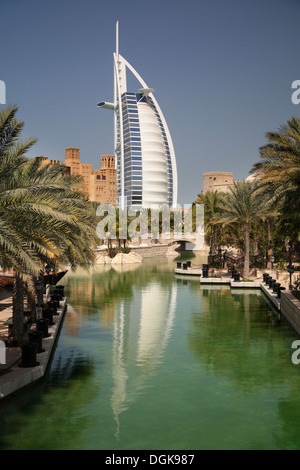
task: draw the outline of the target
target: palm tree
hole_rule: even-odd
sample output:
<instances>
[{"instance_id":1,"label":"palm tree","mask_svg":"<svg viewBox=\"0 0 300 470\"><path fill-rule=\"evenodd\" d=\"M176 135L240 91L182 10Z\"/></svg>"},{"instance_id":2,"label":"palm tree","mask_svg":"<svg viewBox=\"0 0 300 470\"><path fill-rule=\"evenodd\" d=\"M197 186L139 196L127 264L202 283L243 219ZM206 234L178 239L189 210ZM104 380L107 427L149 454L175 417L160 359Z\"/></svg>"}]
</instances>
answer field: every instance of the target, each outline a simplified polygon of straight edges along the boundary
<instances>
[{"instance_id":1,"label":"palm tree","mask_svg":"<svg viewBox=\"0 0 300 470\"><path fill-rule=\"evenodd\" d=\"M45 264L68 265L74 270L78 266L87 268L94 260L94 247L96 223L92 207L83 194L75 189L82 182L77 178L65 176L62 171L63 167L59 165L51 166L43 166L37 158L29 161L15 176L18 189L14 201L15 207L22 212L25 204L26 208L26 224L21 228L22 221L21 216L15 223L24 237L31 246L33 256L35 256L42 272ZM39 277L34 276L34 285L38 285Z\"/></svg>"},{"instance_id":2,"label":"palm tree","mask_svg":"<svg viewBox=\"0 0 300 470\"><path fill-rule=\"evenodd\" d=\"M266 212L265 206L262 202L262 199L256 189L255 183L242 181L240 182L235 182L234 187L230 188L230 192L224 197L222 209L218 217L218 221L223 224L236 224L241 227L243 231L244 249L244 262L243 275L244 279L249 278L250 268L250 229L253 222L262 218Z\"/></svg>"},{"instance_id":3,"label":"palm tree","mask_svg":"<svg viewBox=\"0 0 300 470\"><path fill-rule=\"evenodd\" d=\"M281 126L278 132L267 132L266 137L270 142L260 148L260 154L263 161L258 162L253 166L252 173L254 173L265 181L288 181L296 176L299 176L300 166L300 119L296 117L293 117L287 121L287 125Z\"/></svg>"},{"instance_id":4,"label":"palm tree","mask_svg":"<svg viewBox=\"0 0 300 470\"><path fill-rule=\"evenodd\" d=\"M18 108L15 106L10 106L1 110L0 117L0 264L5 267L11 267L12 263L16 266L14 282L13 303L14 311L21 309L23 310L23 284L20 275L20 270L25 266L30 267L33 271L37 268L30 255L29 247L24 245L24 241L19 233L11 223L9 213L7 213L7 196L13 184L15 172L21 168L26 162L25 154L30 147L35 143L36 139L28 139L22 143L18 141L21 132L24 126L23 122L16 119L16 115ZM23 319L22 322L17 322L15 326L15 334L19 338L23 331Z\"/></svg>"},{"instance_id":5,"label":"palm tree","mask_svg":"<svg viewBox=\"0 0 300 470\"><path fill-rule=\"evenodd\" d=\"M21 339L23 332L23 281L33 276L39 277L45 263L50 262L70 264L74 270L78 265L86 267L93 262L96 221L91 205L82 192L78 190L81 181L78 178L64 175L64 165L43 166L39 159L28 160L23 156L35 141L29 138L24 144L16 142L23 127L23 123L15 119L15 115L17 111L17 107L9 107L0 113L0 261L1 265L13 267L15 275L13 302L13 334L18 343Z\"/></svg>"},{"instance_id":6,"label":"palm tree","mask_svg":"<svg viewBox=\"0 0 300 470\"><path fill-rule=\"evenodd\" d=\"M209 239L210 237L210 245L212 250L216 252L219 242L220 228L219 219L220 213L222 206L224 198L224 193L217 191L208 191L204 194L199 194L195 202L199 204L204 204L204 219L206 230L206 234ZM209 237L210 232L211 236Z\"/></svg>"},{"instance_id":7,"label":"palm tree","mask_svg":"<svg viewBox=\"0 0 300 470\"><path fill-rule=\"evenodd\" d=\"M9 192L14 184L14 173L23 166L26 162L25 154L28 150L36 141L35 139L28 139L23 142L18 142L19 135L23 128L24 124L22 121L18 121L15 117L18 108L10 106L1 111L0 116L0 264L4 265L8 262L10 257L13 256L20 267L22 264L30 266L34 269L34 263L31 257L27 246L25 246L17 230L11 225L7 210L7 197L9 197Z\"/></svg>"},{"instance_id":8,"label":"palm tree","mask_svg":"<svg viewBox=\"0 0 300 470\"><path fill-rule=\"evenodd\" d=\"M290 224L292 227L292 237L296 237L300 232L300 200L299 196L300 190L300 119L297 117L293 117L287 121L287 125L281 126L278 132L267 132L266 137L269 142L260 148L260 152L261 160L253 166L252 171L260 179L262 184L269 186L273 194L273 198L282 203L282 225Z\"/></svg>"},{"instance_id":9,"label":"palm tree","mask_svg":"<svg viewBox=\"0 0 300 470\"><path fill-rule=\"evenodd\" d=\"M257 193L263 202L265 210L264 211L265 213L262 217L263 222L266 224L266 230L267 234L265 246L266 250L267 268L270 269L271 267L271 263L270 259L273 253L274 243L273 237L274 227L280 216L282 209L282 201L277 198L274 192L274 188L272 183L262 183L261 180L256 180L256 188Z\"/></svg>"}]
</instances>

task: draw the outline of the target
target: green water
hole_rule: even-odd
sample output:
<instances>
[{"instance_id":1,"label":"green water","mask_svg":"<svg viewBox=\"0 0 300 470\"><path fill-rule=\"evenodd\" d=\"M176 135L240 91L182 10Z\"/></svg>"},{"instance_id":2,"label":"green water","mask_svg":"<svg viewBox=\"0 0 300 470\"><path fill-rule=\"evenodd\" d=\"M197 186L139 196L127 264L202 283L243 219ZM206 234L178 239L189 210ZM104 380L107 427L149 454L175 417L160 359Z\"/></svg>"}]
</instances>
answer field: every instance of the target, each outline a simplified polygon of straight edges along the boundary
<instances>
[{"instance_id":1,"label":"green water","mask_svg":"<svg viewBox=\"0 0 300 470\"><path fill-rule=\"evenodd\" d=\"M51 366L45 379L18 397L8 400L0 409L0 449L79 449L132 450L261 449L298 449L300 445L300 399L300 367L291 362L291 344L298 337L285 321L278 322L276 313L260 290L240 290L232 292L229 288L201 287L198 281L174 276L174 262L162 258L144 262L125 271L101 267L91 274L79 273L69 275L64 279L69 306Z\"/></svg>"}]
</instances>

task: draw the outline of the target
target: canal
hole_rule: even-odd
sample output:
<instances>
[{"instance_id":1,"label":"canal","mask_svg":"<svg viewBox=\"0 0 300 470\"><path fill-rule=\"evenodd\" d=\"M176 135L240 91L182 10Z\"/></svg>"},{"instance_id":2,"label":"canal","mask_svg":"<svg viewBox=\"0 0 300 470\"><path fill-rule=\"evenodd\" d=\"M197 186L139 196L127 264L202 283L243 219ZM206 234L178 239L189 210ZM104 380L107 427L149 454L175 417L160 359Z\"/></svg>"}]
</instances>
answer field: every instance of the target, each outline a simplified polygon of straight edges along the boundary
<instances>
[{"instance_id":1,"label":"canal","mask_svg":"<svg viewBox=\"0 0 300 470\"><path fill-rule=\"evenodd\" d=\"M198 279L179 278L174 275L175 260L157 258L126 267L99 267L89 275L83 272L69 273L64 280L69 305L51 365L44 380L18 396L5 401L0 407L0 449L82 449L129 450L266 449L298 449L300 445L299 427L300 417L300 365L293 365L291 344L298 337L283 318L279 323L277 313L259 289L231 291L229 287L201 286ZM193 264L200 264L202 259L190 258Z\"/></svg>"}]
</instances>

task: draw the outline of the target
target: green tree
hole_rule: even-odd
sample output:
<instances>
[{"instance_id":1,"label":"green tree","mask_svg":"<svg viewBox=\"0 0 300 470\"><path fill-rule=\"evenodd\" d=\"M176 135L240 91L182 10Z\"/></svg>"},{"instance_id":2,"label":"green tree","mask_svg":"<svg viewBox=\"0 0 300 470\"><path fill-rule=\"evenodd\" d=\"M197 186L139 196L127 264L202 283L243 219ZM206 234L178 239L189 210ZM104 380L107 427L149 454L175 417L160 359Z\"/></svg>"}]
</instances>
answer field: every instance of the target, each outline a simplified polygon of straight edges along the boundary
<instances>
[{"instance_id":1,"label":"green tree","mask_svg":"<svg viewBox=\"0 0 300 470\"><path fill-rule=\"evenodd\" d=\"M292 117L285 125L281 126L278 132L267 132L266 136L268 143L260 148L260 161L253 166L252 170L263 185L268 185L269 189L273 194L273 199L280 201L282 206L281 215L281 223L282 227L289 225L290 238L295 239L300 232L300 200L299 196L300 190L300 119L297 117Z\"/></svg>"},{"instance_id":2,"label":"green tree","mask_svg":"<svg viewBox=\"0 0 300 470\"><path fill-rule=\"evenodd\" d=\"M29 139L21 144L18 139L24 124L15 118L17 107L10 107L0 112L0 263L5 266L13 268L15 276L13 298L13 335L17 342L21 341L23 330L23 289L24 281L33 277L37 280L43 271L44 263L69 264L73 270L78 266L87 267L94 261L94 245L96 237L96 221L92 207L84 194L78 190L80 183L79 178L64 175L65 166L61 165L42 165L40 159L27 160L24 156L26 152L34 143L35 139Z\"/></svg>"},{"instance_id":3,"label":"green tree","mask_svg":"<svg viewBox=\"0 0 300 470\"><path fill-rule=\"evenodd\" d=\"M205 226L206 236L210 243L210 246L213 251L216 251L220 243L221 237L221 232L220 234L221 226L219 220L220 215L223 204L225 193L217 191L208 191L204 194L199 194L196 200L196 203L204 205L204 222Z\"/></svg>"},{"instance_id":4,"label":"green tree","mask_svg":"<svg viewBox=\"0 0 300 470\"><path fill-rule=\"evenodd\" d=\"M24 265L29 266L33 271L38 268L32 259L29 247L24 243L20 234L16 229L11 222L10 211L10 202L9 204L10 193L14 188L14 178L15 172L21 168L26 162L25 154L36 141L36 139L28 139L23 142L18 141L21 132L24 126L23 122L16 119L17 107L10 106L1 110L0 117L0 265L7 266L13 256L16 265L20 268Z\"/></svg>"},{"instance_id":5,"label":"green tree","mask_svg":"<svg viewBox=\"0 0 300 470\"><path fill-rule=\"evenodd\" d=\"M259 220L266 214L266 209L261 196L256 190L256 185L253 183L242 181L240 182L235 182L234 187L230 188L230 192L224 198L222 208L218 217L218 221L224 225L235 224L242 228L243 232L243 238L244 262L243 275L244 279L249 278L250 266L250 232L251 224L257 220Z\"/></svg>"}]
</instances>

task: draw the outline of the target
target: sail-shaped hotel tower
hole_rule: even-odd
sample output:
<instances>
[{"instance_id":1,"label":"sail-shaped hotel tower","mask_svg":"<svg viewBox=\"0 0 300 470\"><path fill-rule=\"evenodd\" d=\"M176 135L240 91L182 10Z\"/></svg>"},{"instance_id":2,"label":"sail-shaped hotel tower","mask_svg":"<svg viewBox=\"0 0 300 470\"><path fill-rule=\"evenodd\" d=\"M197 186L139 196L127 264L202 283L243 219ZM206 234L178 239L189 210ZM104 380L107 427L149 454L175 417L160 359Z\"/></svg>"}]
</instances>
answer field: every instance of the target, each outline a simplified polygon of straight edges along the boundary
<instances>
[{"instance_id":1,"label":"sail-shaped hotel tower","mask_svg":"<svg viewBox=\"0 0 300 470\"><path fill-rule=\"evenodd\" d=\"M175 208L177 204L177 172L175 154L171 137L165 118L153 94L154 90L149 87L137 72L119 53L119 34L117 21L116 30L116 51L113 55L114 63L114 103L102 101L96 105L101 108L106 108L112 110L114 114L114 147L117 170L117 184L118 204L119 208L134 207L158 208L165 204ZM127 69L135 76L141 86L136 92L128 92L127 87Z\"/></svg>"}]
</instances>

